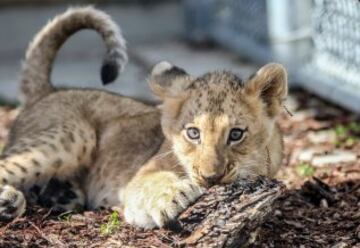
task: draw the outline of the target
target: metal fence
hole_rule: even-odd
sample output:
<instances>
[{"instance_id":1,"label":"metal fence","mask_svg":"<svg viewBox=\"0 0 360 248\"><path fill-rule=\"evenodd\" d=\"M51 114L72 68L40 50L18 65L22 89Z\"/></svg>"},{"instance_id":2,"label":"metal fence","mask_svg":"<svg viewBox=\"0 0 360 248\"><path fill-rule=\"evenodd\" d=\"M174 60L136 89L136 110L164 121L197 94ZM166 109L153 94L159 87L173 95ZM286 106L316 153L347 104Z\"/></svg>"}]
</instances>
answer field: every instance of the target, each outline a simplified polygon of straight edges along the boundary
<instances>
[{"instance_id":1,"label":"metal fence","mask_svg":"<svg viewBox=\"0 0 360 248\"><path fill-rule=\"evenodd\" d=\"M360 1L356 0L263 0L256 1L251 0L184 0L187 36L192 40L199 41L211 39L238 52L240 55L248 57L259 63L265 63L271 61L277 61L286 65L289 69L291 84L299 84L343 106L360 113L360 74L358 69L360 65Z\"/></svg>"}]
</instances>

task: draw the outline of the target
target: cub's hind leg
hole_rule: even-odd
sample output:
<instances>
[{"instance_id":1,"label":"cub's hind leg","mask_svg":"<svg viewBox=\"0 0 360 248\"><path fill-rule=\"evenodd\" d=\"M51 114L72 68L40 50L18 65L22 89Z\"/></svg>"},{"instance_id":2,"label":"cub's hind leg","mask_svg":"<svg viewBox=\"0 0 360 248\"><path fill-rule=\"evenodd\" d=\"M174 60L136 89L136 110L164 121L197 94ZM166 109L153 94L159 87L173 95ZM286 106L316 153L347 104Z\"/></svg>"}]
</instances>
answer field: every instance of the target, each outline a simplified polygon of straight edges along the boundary
<instances>
[{"instance_id":1,"label":"cub's hind leg","mask_svg":"<svg viewBox=\"0 0 360 248\"><path fill-rule=\"evenodd\" d=\"M96 139L95 132L89 124L77 122L75 123L67 123L32 133L19 136L5 148L4 152L0 157L0 219L10 219L19 216L24 212L25 206L24 194L20 190L27 192L36 185L42 188L46 187L52 178L63 181L73 177L79 171L85 168L90 164L91 159L96 143ZM84 203L84 197L82 197L82 203Z\"/></svg>"}]
</instances>

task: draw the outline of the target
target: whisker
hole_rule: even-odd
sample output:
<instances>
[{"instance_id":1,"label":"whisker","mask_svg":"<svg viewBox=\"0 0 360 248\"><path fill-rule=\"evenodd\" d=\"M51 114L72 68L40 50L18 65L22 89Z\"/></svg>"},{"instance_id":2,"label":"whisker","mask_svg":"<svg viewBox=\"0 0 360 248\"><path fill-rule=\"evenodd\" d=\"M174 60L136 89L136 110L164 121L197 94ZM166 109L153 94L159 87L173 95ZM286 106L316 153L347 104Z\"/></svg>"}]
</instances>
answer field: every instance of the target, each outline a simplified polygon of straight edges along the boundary
<instances>
[{"instance_id":1,"label":"whisker","mask_svg":"<svg viewBox=\"0 0 360 248\"><path fill-rule=\"evenodd\" d=\"M170 151L162 153L152 157L152 159L159 160L157 159L162 159L171 154L172 153L174 152L171 150Z\"/></svg>"},{"instance_id":2,"label":"whisker","mask_svg":"<svg viewBox=\"0 0 360 248\"><path fill-rule=\"evenodd\" d=\"M172 169L176 168L178 166L182 164L179 163L177 163L172 165L168 168Z\"/></svg>"}]
</instances>

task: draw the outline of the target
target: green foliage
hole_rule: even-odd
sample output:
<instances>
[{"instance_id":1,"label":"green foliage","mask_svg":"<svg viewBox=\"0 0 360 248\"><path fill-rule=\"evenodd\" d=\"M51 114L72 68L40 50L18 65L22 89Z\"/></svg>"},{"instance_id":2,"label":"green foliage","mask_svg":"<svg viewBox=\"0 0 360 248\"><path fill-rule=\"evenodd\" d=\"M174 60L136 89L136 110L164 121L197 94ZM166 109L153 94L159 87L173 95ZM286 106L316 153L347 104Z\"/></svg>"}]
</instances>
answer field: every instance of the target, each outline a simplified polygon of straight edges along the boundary
<instances>
[{"instance_id":1,"label":"green foliage","mask_svg":"<svg viewBox=\"0 0 360 248\"><path fill-rule=\"evenodd\" d=\"M341 125L337 125L335 128L335 132L337 137L345 137L348 133L348 128L346 126L339 124Z\"/></svg>"},{"instance_id":2,"label":"green foliage","mask_svg":"<svg viewBox=\"0 0 360 248\"><path fill-rule=\"evenodd\" d=\"M304 163L299 163L301 164L297 165L296 170L299 175L303 177L311 177L315 174L315 170L316 171L314 167L313 168L310 164Z\"/></svg>"},{"instance_id":3,"label":"green foliage","mask_svg":"<svg viewBox=\"0 0 360 248\"><path fill-rule=\"evenodd\" d=\"M345 142L344 142L347 147L351 147L355 145L357 142L357 138L355 137L350 137L346 138Z\"/></svg>"},{"instance_id":4,"label":"green foliage","mask_svg":"<svg viewBox=\"0 0 360 248\"><path fill-rule=\"evenodd\" d=\"M114 211L109 217L107 223L102 224L100 227L100 234L104 236L110 235L111 234L121 226L121 223L119 219L119 215L117 211Z\"/></svg>"},{"instance_id":5,"label":"green foliage","mask_svg":"<svg viewBox=\"0 0 360 248\"><path fill-rule=\"evenodd\" d=\"M349 129L353 132L357 134L360 134L360 122L358 123L354 121L349 124Z\"/></svg>"},{"instance_id":6,"label":"green foliage","mask_svg":"<svg viewBox=\"0 0 360 248\"><path fill-rule=\"evenodd\" d=\"M73 213L72 211L68 211L66 212L65 212L61 214L57 217L59 221L61 221L69 223L71 220L71 218Z\"/></svg>"},{"instance_id":7,"label":"green foliage","mask_svg":"<svg viewBox=\"0 0 360 248\"><path fill-rule=\"evenodd\" d=\"M354 121L347 124L341 124L337 125L334 129L336 135L336 139L335 144L337 146L346 145L344 146L350 147L354 146L360 139L360 123Z\"/></svg>"}]
</instances>

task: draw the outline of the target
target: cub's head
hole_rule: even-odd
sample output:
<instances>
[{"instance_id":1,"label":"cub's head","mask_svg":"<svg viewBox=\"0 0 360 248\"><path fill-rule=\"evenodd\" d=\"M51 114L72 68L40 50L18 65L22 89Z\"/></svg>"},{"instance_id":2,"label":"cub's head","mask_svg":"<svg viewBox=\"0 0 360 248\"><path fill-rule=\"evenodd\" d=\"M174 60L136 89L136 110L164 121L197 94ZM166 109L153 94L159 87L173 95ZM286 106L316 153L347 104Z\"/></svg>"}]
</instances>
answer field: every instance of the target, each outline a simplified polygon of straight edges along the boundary
<instances>
[{"instance_id":1,"label":"cub's head","mask_svg":"<svg viewBox=\"0 0 360 248\"><path fill-rule=\"evenodd\" d=\"M247 80L243 81L235 75L229 72L211 72L197 78L191 76L181 69L166 62L161 62L154 67L150 79L150 87L155 94L162 99L162 128L167 139L172 143L173 151L189 176L194 182L204 186L209 186L215 183L228 183L233 181L237 178L261 174L267 174L264 157L269 155L265 153L275 128L275 118L280 111L282 103L287 93L287 75L284 67L278 64L268 64L263 67Z\"/></svg>"}]
</instances>

